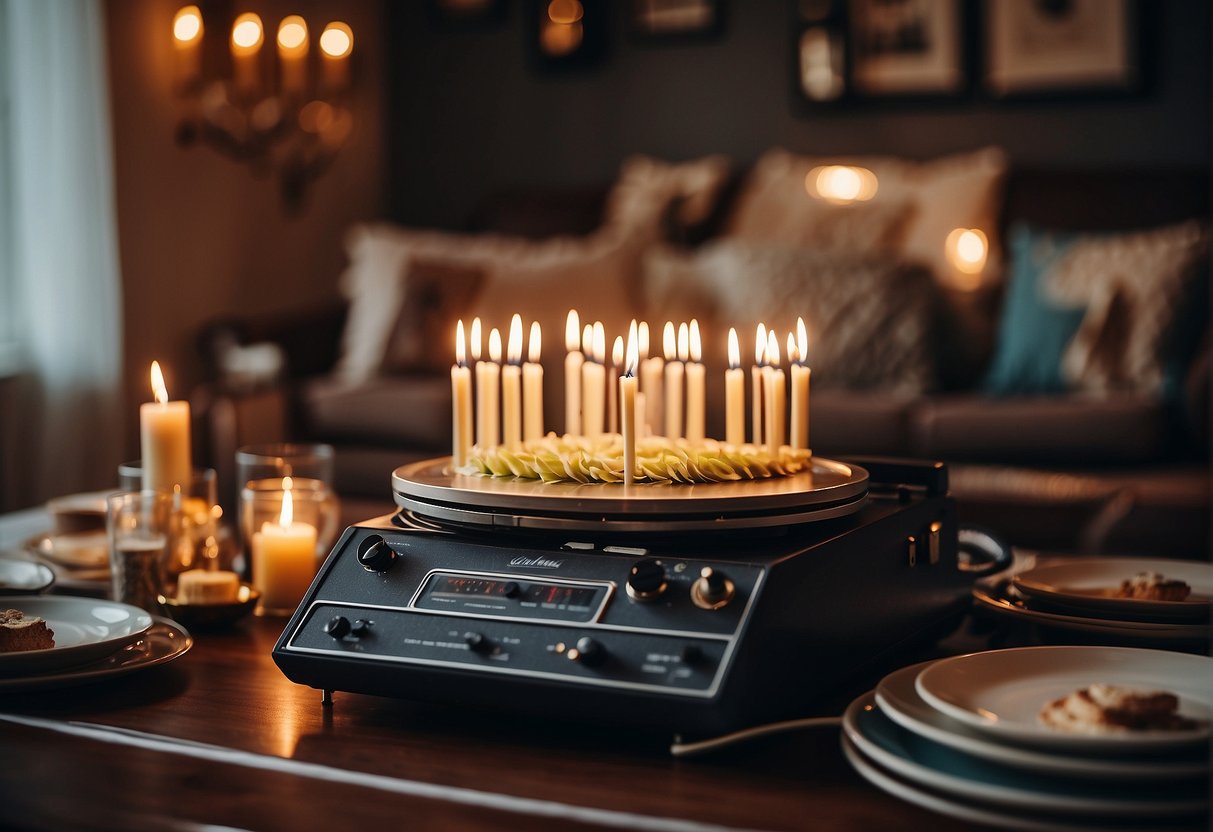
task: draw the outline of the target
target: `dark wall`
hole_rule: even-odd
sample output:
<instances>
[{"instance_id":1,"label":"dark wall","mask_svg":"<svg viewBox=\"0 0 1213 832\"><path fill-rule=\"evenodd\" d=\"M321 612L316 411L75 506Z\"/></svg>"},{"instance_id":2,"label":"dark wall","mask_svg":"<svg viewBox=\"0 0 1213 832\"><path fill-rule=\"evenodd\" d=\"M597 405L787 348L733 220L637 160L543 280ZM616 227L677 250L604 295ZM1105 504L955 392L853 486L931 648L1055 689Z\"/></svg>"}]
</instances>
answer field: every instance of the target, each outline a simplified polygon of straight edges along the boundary
<instances>
[{"instance_id":1,"label":"dark wall","mask_svg":"<svg viewBox=\"0 0 1213 832\"><path fill-rule=\"evenodd\" d=\"M626 2L609 2L610 32L606 59L593 70L565 75L539 75L530 64L522 23L530 4L514 0L498 26L477 30L453 30L436 25L421 2L387 4L387 202L395 219L414 225L458 227L484 195L511 185L565 185L609 182L623 157L638 151L674 160L721 152L745 165L773 145L811 153L894 153L919 159L995 143L1005 147L1016 165L1038 168L1207 168L1210 161L1210 4L1205 0L1150 0L1142 3L1147 88L1137 96L998 103L975 94L959 102L889 106L873 105L806 114L792 96L790 14L785 0L727 0L724 34L709 41L654 44L640 41L627 29Z\"/></svg>"}]
</instances>

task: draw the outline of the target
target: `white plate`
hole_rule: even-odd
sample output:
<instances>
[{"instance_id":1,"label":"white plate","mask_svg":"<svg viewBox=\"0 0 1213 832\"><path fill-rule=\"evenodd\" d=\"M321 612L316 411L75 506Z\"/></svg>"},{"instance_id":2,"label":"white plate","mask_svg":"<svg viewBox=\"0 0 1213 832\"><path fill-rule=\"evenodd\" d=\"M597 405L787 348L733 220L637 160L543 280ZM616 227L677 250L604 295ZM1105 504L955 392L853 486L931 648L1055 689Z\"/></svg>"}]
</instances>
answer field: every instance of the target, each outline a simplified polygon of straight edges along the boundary
<instances>
[{"instance_id":1,"label":"white plate","mask_svg":"<svg viewBox=\"0 0 1213 832\"><path fill-rule=\"evenodd\" d=\"M1013 578L1014 587L1024 594L1065 605L1070 609L1084 609L1098 612L1134 616L1149 616L1153 620L1173 620L1194 621L1207 620L1213 597L1213 564L1195 561L1123 558L1094 558L1087 560L1039 567L1022 572ZM1112 597L1107 594L1118 589L1122 582L1141 572L1155 572L1167 579L1183 580L1191 587L1191 595L1183 601L1167 601Z\"/></svg>"},{"instance_id":2,"label":"white plate","mask_svg":"<svg viewBox=\"0 0 1213 832\"><path fill-rule=\"evenodd\" d=\"M1053 773L1078 778L1098 778L1122 780L1160 780L1205 777L1210 772L1208 756L1203 748L1161 759L1121 758L1111 755L1087 757L1001 744L936 710L926 703L916 690L915 681L920 672L933 662L924 662L895 672L885 677L875 690L875 699L884 715L902 727L923 737L970 754L1006 765L1040 773Z\"/></svg>"},{"instance_id":3,"label":"white plate","mask_svg":"<svg viewBox=\"0 0 1213 832\"><path fill-rule=\"evenodd\" d=\"M1007 742L1048 747L1080 753L1164 751L1209 740L1209 720L1213 713L1213 658L1172 652L1124 647L1048 646L1020 648L975 653L937 661L921 672L916 680L916 690L929 705L949 716ZM1131 731L1101 734L1071 734L1040 725L1037 714L1047 704L1097 682L1143 690L1166 690L1178 695L1180 715L1203 721L1198 728L1170 731Z\"/></svg>"},{"instance_id":4,"label":"white plate","mask_svg":"<svg viewBox=\"0 0 1213 832\"><path fill-rule=\"evenodd\" d=\"M1040 625L1066 631L1093 635L1109 642L1132 642L1124 646L1158 646L1183 642L1190 643L1209 642L1213 629L1209 624L1159 623L1098 618L1033 609L1027 606L1019 597L1008 592L1009 586L1005 581L992 586L975 585L972 592L978 610L989 612L1004 616L1022 623Z\"/></svg>"},{"instance_id":5,"label":"white plate","mask_svg":"<svg viewBox=\"0 0 1213 832\"><path fill-rule=\"evenodd\" d=\"M878 788L894 796L920 807L969 822L1027 832L1124 832L1138 830L1191 829L1198 819L1182 819L1171 823L1143 820L1141 824L1135 824L1131 821L1112 824L1075 817L1060 820L1055 817L1027 812L1010 811L1003 807L995 807L964 801L930 791L905 781L886 771L865 756L844 735L842 745L845 756L860 775Z\"/></svg>"},{"instance_id":6,"label":"white plate","mask_svg":"<svg viewBox=\"0 0 1213 832\"><path fill-rule=\"evenodd\" d=\"M104 600L64 597L2 596L0 600L0 609L16 608L28 616L43 618L54 632L55 646L47 649L0 654L0 678L36 674L96 660L139 638L152 625L152 618L146 611L129 605Z\"/></svg>"},{"instance_id":7,"label":"white plate","mask_svg":"<svg viewBox=\"0 0 1213 832\"><path fill-rule=\"evenodd\" d=\"M0 594L37 594L50 587L55 581L55 575L51 569L43 564L26 560L0 559Z\"/></svg>"},{"instance_id":8,"label":"white plate","mask_svg":"<svg viewBox=\"0 0 1213 832\"><path fill-rule=\"evenodd\" d=\"M1017 810L1096 815L1158 818L1199 813L1208 806L1208 794L1202 782L1156 783L1134 789L1122 783L1072 779L1052 774L1039 774L1001 765L952 749L907 730L890 720L875 704L874 694L868 693L854 701L843 716L843 729L847 738L868 758L894 773L920 785L972 801L1003 806Z\"/></svg>"},{"instance_id":9,"label":"white plate","mask_svg":"<svg viewBox=\"0 0 1213 832\"><path fill-rule=\"evenodd\" d=\"M157 617L151 627L138 639L125 645L104 658L87 664L38 675L13 678L0 678L0 694L71 687L108 679L169 662L184 654L193 646L193 639L183 626L168 619Z\"/></svg>"},{"instance_id":10,"label":"white plate","mask_svg":"<svg viewBox=\"0 0 1213 832\"><path fill-rule=\"evenodd\" d=\"M103 530L63 535L47 533L36 535L25 542L26 549L38 559L52 564L75 569L102 569L109 570L109 557L107 532Z\"/></svg>"}]
</instances>

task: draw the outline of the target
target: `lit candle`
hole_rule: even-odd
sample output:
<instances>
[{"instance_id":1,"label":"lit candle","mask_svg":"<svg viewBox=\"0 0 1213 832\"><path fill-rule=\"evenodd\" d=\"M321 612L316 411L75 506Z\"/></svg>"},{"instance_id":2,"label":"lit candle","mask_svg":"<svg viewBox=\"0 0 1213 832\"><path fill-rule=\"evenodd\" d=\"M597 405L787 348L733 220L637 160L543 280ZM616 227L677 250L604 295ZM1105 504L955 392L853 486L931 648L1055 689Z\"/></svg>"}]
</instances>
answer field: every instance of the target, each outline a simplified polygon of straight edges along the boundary
<instances>
[{"instance_id":1,"label":"lit candle","mask_svg":"<svg viewBox=\"0 0 1213 832\"><path fill-rule=\"evenodd\" d=\"M280 22L277 37L282 91L288 96L297 99L302 98L306 91L307 79L307 59L309 50L308 29L305 19L298 15L289 15Z\"/></svg>"},{"instance_id":2,"label":"lit candle","mask_svg":"<svg viewBox=\"0 0 1213 832\"><path fill-rule=\"evenodd\" d=\"M590 344L587 350L587 361L582 365L583 431L587 437L598 437L604 432L605 401L605 331L601 322L596 322L591 328L587 325L586 330L590 336Z\"/></svg>"},{"instance_id":3,"label":"lit candle","mask_svg":"<svg viewBox=\"0 0 1213 832\"><path fill-rule=\"evenodd\" d=\"M488 345L490 361L484 363L484 388L478 388L478 403L484 402L484 433L478 437L479 444L484 448L493 448L500 444L501 439L500 426L500 385L502 350L501 336L497 328L493 328L490 332Z\"/></svg>"},{"instance_id":4,"label":"lit candle","mask_svg":"<svg viewBox=\"0 0 1213 832\"><path fill-rule=\"evenodd\" d=\"M752 411L751 440L753 444L757 446L762 444L763 438L764 394L763 382L766 356L767 335L765 325L759 322L756 330L755 351L755 361L751 369L751 383Z\"/></svg>"},{"instance_id":5,"label":"lit candle","mask_svg":"<svg viewBox=\"0 0 1213 832\"><path fill-rule=\"evenodd\" d=\"M632 320L629 329L626 351L626 373L619 378L619 397L621 405L621 417L624 452L624 469L623 473L625 485L631 484L635 479L637 430L636 425L637 416L636 399L637 391L638 337L636 320Z\"/></svg>"},{"instance_id":6,"label":"lit candle","mask_svg":"<svg viewBox=\"0 0 1213 832\"><path fill-rule=\"evenodd\" d=\"M543 437L543 368L540 362L541 352L541 328L538 321L532 321L528 349L528 360L523 367L523 437L525 441L534 441Z\"/></svg>"},{"instance_id":7,"label":"lit candle","mask_svg":"<svg viewBox=\"0 0 1213 832\"><path fill-rule=\"evenodd\" d=\"M453 440L452 444L452 466L457 469L467 463L469 447L472 439L471 382L465 351L465 337L463 323L460 319L457 323L455 350L455 364L451 367Z\"/></svg>"},{"instance_id":8,"label":"lit candle","mask_svg":"<svg viewBox=\"0 0 1213 832\"><path fill-rule=\"evenodd\" d=\"M327 25L320 36L319 43L322 56L324 87L327 93L340 93L348 87L350 78L350 59L353 43L352 29L344 22L334 21Z\"/></svg>"},{"instance_id":9,"label":"lit candle","mask_svg":"<svg viewBox=\"0 0 1213 832\"><path fill-rule=\"evenodd\" d=\"M797 319L797 342L793 344L791 334L789 334L789 353L791 388L791 445L793 449L809 450L809 422L810 370L804 363L807 349L807 331L802 317Z\"/></svg>"},{"instance_id":10,"label":"lit candle","mask_svg":"<svg viewBox=\"0 0 1213 832\"><path fill-rule=\"evenodd\" d=\"M516 314L512 316L508 339L507 363L502 369L501 383L503 414L503 435L505 446L510 450L517 450L522 440L522 428L521 424L522 408L521 385L522 333L522 323L520 315Z\"/></svg>"},{"instance_id":11,"label":"lit candle","mask_svg":"<svg viewBox=\"0 0 1213 832\"><path fill-rule=\"evenodd\" d=\"M785 400L786 392L786 383L783 370L779 367L780 357L778 342L773 329L768 334L766 353L767 365L764 369L764 380L766 415L766 424L765 437L768 454L773 458L778 456L781 447L784 443L786 408Z\"/></svg>"},{"instance_id":12,"label":"lit candle","mask_svg":"<svg viewBox=\"0 0 1213 832\"><path fill-rule=\"evenodd\" d=\"M580 435L582 429L581 414L581 368L584 361L584 355L580 350L581 334L578 314L576 310L569 310L566 323L565 396L565 433L573 436Z\"/></svg>"},{"instance_id":13,"label":"lit candle","mask_svg":"<svg viewBox=\"0 0 1213 832\"><path fill-rule=\"evenodd\" d=\"M178 10L173 21L173 39L176 55L176 62L177 83L181 89L189 89L195 85L201 75L202 39L204 28L201 13L198 5L187 5Z\"/></svg>"},{"instance_id":14,"label":"lit candle","mask_svg":"<svg viewBox=\"0 0 1213 832\"><path fill-rule=\"evenodd\" d=\"M645 406L639 410L646 434L655 432L663 426L663 388L664 358L657 356L649 357L650 342L648 322L640 322L638 329L638 354L640 363L639 368L640 375L638 396L643 396Z\"/></svg>"},{"instance_id":15,"label":"lit candle","mask_svg":"<svg viewBox=\"0 0 1213 832\"><path fill-rule=\"evenodd\" d=\"M725 373L726 411L726 426L725 437L727 443L738 446L744 443L745 428L744 423L744 374L740 367L740 350L737 334L735 328L730 328L728 343L729 367Z\"/></svg>"},{"instance_id":16,"label":"lit candle","mask_svg":"<svg viewBox=\"0 0 1213 832\"><path fill-rule=\"evenodd\" d=\"M472 322L470 330L470 352L475 364L475 442L482 447L488 434L487 411L488 404L486 397L488 362L482 360L482 325L479 317L475 317Z\"/></svg>"},{"instance_id":17,"label":"lit candle","mask_svg":"<svg viewBox=\"0 0 1213 832\"><path fill-rule=\"evenodd\" d=\"M663 334L663 347L666 361L664 374L665 396L665 434L668 439L675 440L681 436L683 417L683 392L684 364L680 360L672 322L666 322Z\"/></svg>"},{"instance_id":18,"label":"lit candle","mask_svg":"<svg viewBox=\"0 0 1213 832\"><path fill-rule=\"evenodd\" d=\"M699 326L696 319L691 320L689 330L689 362L685 366L686 380L686 438L693 444L702 443L705 437L705 369L701 361L701 343Z\"/></svg>"},{"instance_id":19,"label":"lit candle","mask_svg":"<svg viewBox=\"0 0 1213 832\"><path fill-rule=\"evenodd\" d=\"M315 573L317 532L315 527L307 523L293 521L292 479L286 476L283 480L283 497L278 523L267 522L252 536L253 583L261 594L259 609L271 613L291 613L302 599Z\"/></svg>"},{"instance_id":20,"label":"lit candle","mask_svg":"<svg viewBox=\"0 0 1213 832\"><path fill-rule=\"evenodd\" d=\"M608 433L614 434L620 432L619 419L619 408L617 392L617 385L609 382L607 386L608 398ZM625 347L623 337L618 335L613 343L612 354L611 371L609 378L613 379L619 376L624 368Z\"/></svg>"},{"instance_id":21,"label":"lit candle","mask_svg":"<svg viewBox=\"0 0 1213 832\"><path fill-rule=\"evenodd\" d=\"M260 52L264 39L263 28L261 18L255 13L249 12L237 16L232 28L230 44L234 76L237 89L246 96L256 96L260 83Z\"/></svg>"},{"instance_id":22,"label":"lit candle","mask_svg":"<svg viewBox=\"0 0 1213 832\"><path fill-rule=\"evenodd\" d=\"M150 372L151 384L155 401L141 404L140 417L142 489L171 492L176 487L187 488L192 476L190 441L190 404L185 400L170 401L160 366L157 361L153 361Z\"/></svg>"}]
</instances>

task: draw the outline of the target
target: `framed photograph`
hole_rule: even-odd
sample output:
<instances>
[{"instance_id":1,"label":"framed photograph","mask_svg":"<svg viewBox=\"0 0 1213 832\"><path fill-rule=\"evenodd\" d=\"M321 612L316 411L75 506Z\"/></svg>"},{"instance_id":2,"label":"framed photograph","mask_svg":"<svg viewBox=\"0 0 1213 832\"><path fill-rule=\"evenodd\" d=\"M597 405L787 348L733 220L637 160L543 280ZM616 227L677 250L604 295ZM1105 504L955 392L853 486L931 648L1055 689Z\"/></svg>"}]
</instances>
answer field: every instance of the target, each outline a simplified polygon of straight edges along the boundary
<instances>
[{"instance_id":1,"label":"framed photograph","mask_svg":"<svg viewBox=\"0 0 1213 832\"><path fill-rule=\"evenodd\" d=\"M959 0L849 0L847 7L851 63L850 78L853 93L862 97L952 95L962 93L967 85Z\"/></svg>"},{"instance_id":2,"label":"framed photograph","mask_svg":"<svg viewBox=\"0 0 1213 832\"><path fill-rule=\"evenodd\" d=\"M985 86L996 96L1104 91L1132 91L1140 85L1138 49L1134 34L1137 8L1134 0L985 0Z\"/></svg>"},{"instance_id":3,"label":"framed photograph","mask_svg":"<svg viewBox=\"0 0 1213 832\"><path fill-rule=\"evenodd\" d=\"M662 40L695 39L717 35L723 30L723 0L631 0L631 30L642 39Z\"/></svg>"}]
</instances>

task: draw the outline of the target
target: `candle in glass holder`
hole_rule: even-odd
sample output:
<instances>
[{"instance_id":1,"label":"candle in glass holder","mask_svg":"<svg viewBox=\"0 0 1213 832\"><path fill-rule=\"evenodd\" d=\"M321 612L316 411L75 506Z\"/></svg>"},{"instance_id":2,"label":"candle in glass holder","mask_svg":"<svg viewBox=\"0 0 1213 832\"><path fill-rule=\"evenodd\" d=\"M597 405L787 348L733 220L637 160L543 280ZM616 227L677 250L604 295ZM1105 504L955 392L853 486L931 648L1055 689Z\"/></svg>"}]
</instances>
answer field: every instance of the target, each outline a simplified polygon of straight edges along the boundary
<instances>
[{"instance_id":1,"label":"candle in glass holder","mask_svg":"<svg viewBox=\"0 0 1213 832\"><path fill-rule=\"evenodd\" d=\"M744 443L744 374L740 367L740 349L735 328L730 328L728 343L729 367L725 372L726 416L725 439L728 444L739 446Z\"/></svg>"},{"instance_id":2,"label":"candle in glass holder","mask_svg":"<svg viewBox=\"0 0 1213 832\"><path fill-rule=\"evenodd\" d=\"M755 361L751 369L752 423L751 430L751 441L756 446L762 445L763 439L764 401L765 396L763 384L766 359L767 333L764 323L759 323L756 330L755 351Z\"/></svg>"},{"instance_id":3,"label":"candle in glass holder","mask_svg":"<svg viewBox=\"0 0 1213 832\"><path fill-rule=\"evenodd\" d=\"M664 408L666 437L672 441L681 437L683 418L684 371L685 367L683 361L679 360L679 353L674 328L672 322L666 322L663 334L663 348L665 356L664 380L665 404Z\"/></svg>"},{"instance_id":4,"label":"candle in glass holder","mask_svg":"<svg viewBox=\"0 0 1213 832\"><path fill-rule=\"evenodd\" d=\"M664 395L663 390L664 358L657 356L649 357L650 345L650 336L647 322L639 322L638 330L639 389L637 397L643 396L644 406L640 407L638 398L638 417L643 424L644 432L649 433L655 432L663 426L663 415Z\"/></svg>"},{"instance_id":5,"label":"candle in glass holder","mask_svg":"<svg viewBox=\"0 0 1213 832\"><path fill-rule=\"evenodd\" d=\"M606 373L604 364L605 360L605 331L601 322L597 322L591 327L587 326L590 338L589 347L586 351L587 359L582 366L583 433L589 437L600 437L604 430L605 416L605 389Z\"/></svg>"},{"instance_id":6,"label":"candle in glass holder","mask_svg":"<svg viewBox=\"0 0 1213 832\"><path fill-rule=\"evenodd\" d=\"M172 492L176 486L187 491L192 478L192 466L190 442L190 404L183 400L170 401L162 372L158 361L152 361L150 376L155 401L140 405L140 427L142 470L142 486L144 490Z\"/></svg>"},{"instance_id":7,"label":"candle in glass holder","mask_svg":"<svg viewBox=\"0 0 1213 832\"><path fill-rule=\"evenodd\" d=\"M809 450L809 424L810 369L806 366L805 357L807 349L807 332L803 319L798 317L796 344L789 333L789 353L791 388L791 420L790 441L793 449Z\"/></svg>"},{"instance_id":8,"label":"candle in glass holder","mask_svg":"<svg viewBox=\"0 0 1213 832\"><path fill-rule=\"evenodd\" d=\"M686 439L693 444L702 443L705 437L705 368L701 361L701 346L699 325L696 319L691 320L689 330L688 349L689 361L685 366L686 382Z\"/></svg>"},{"instance_id":9,"label":"candle in glass holder","mask_svg":"<svg viewBox=\"0 0 1213 832\"><path fill-rule=\"evenodd\" d=\"M637 391L638 338L636 321L632 320L629 330L626 352L626 373L618 379L621 408L621 427L624 450L624 484L629 485L634 481L636 465L637 415L636 397Z\"/></svg>"},{"instance_id":10,"label":"candle in glass holder","mask_svg":"<svg viewBox=\"0 0 1213 832\"><path fill-rule=\"evenodd\" d=\"M265 522L252 539L252 564L254 585L261 594L258 611L273 614L290 614L301 601L315 573L317 530L310 524L293 520L292 478L284 477L282 504L278 522Z\"/></svg>"},{"instance_id":11,"label":"candle in glass holder","mask_svg":"<svg viewBox=\"0 0 1213 832\"><path fill-rule=\"evenodd\" d=\"M620 407L618 397L617 385L613 383L608 383L607 388L608 405L607 430L609 434L615 434L621 431L619 417ZM613 345L611 357L611 371L607 378L612 380L623 374L625 369L624 362L625 352L623 336L617 336Z\"/></svg>"},{"instance_id":12,"label":"candle in glass holder","mask_svg":"<svg viewBox=\"0 0 1213 832\"><path fill-rule=\"evenodd\" d=\"M452 399L452 465L456 469L466 464L472 439L471 379L467 365L463 321L459 320L456 325L455 362L451 369Z\"/></svg>"},{"instance_id":13,"label":"candle in glass holder","mask_svg":"<svg viewBox=\"0 0 1213 832\"><path fill-rule=\"evenodd\" d=\"M786 382L784 373L780 366L780 353L777 339L773 330L768 332L766 355L767 365L764 369L764 382L766 413L766 424L765 437L768 453L772 458L777 457L784 442L786 410Z\"/></svg>"},{"instance_id":14,"label":"candle in glass holder","mask_svg":"<svg viewBox=\"0 0 1213 832\"><path fill-rule=\"evenodd\" d=\"M517 450L522 441L522 404L521 381L522 339L522 323L520 315L516 314L511 318L507 349L507 363L502 369L501 381L503 438L506 448L510 450Z\"/></svg>"},{"instance_id":15,"label":"candle in glass holder","mask_svg":"<svg viewBox=\"0 0 1213 832\"><path fill-rule=\"evenodd\" d=\"M523 366L523 439L528 442L540 439L543 435L543 368L540 362L541 354L541 328L538 321L532 321L528 346L528 360Z\"/></svg>"},{"instance_id":16,"label":"candle in glass holder","mask_svg":"<svg viewBox=\"0 0 1213 832\"><path fill-rule=\"evenodd\" d=\"M580 435L582 430L581 411L581 368L584 361L584 355L581 351L581 331L577 310L570 310L567 316L565 338L567 352L565 362L565 433L573 436Z\"/></svg>"}]
</instances>

